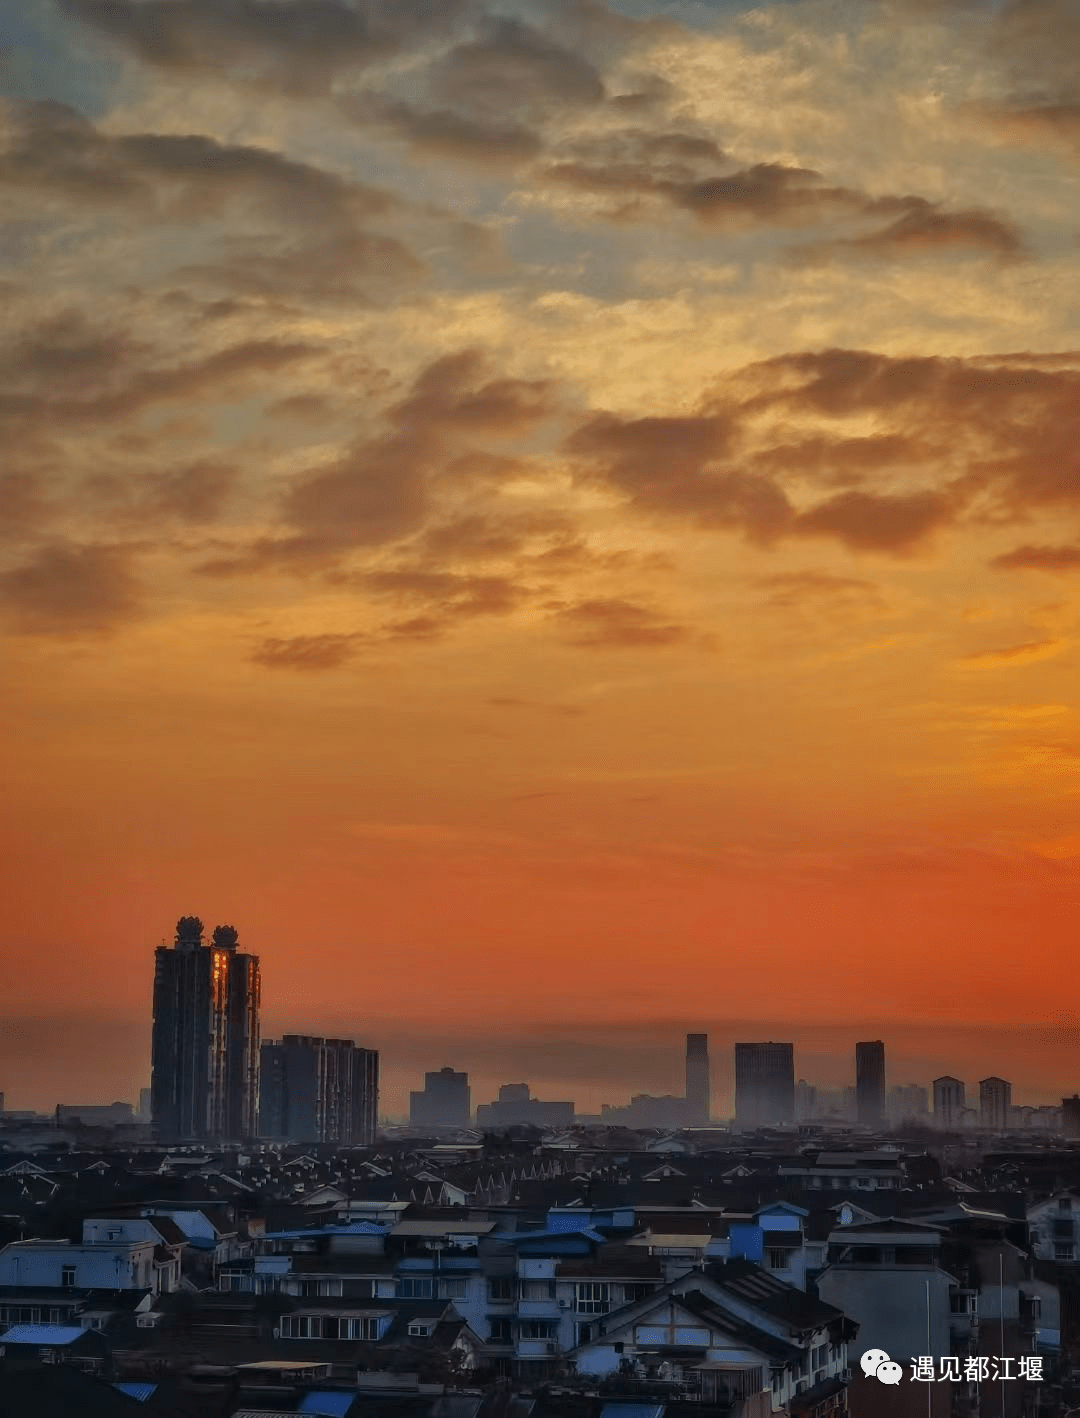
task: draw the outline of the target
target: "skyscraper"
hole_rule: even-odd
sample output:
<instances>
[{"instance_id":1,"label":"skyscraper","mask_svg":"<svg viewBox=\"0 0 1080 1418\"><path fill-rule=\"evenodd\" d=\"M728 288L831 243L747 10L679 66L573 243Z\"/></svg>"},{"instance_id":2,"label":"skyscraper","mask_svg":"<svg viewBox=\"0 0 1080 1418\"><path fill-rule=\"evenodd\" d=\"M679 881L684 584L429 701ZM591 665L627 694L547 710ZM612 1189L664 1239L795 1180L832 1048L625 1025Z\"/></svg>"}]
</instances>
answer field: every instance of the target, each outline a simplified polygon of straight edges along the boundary
<instances>
[{"instance_id":1,"label":"skyscraper","mask_svg":"<svg viewBox=\"0 0 1080 1418\"><path fill-rule=\"evenodd\" d=\"M935 1126L945 1128L959 1128L962 1124L962 1117L966 1104L966 1091L963 1082L951 1076L942 1076L932 1082L934 1122Z\"/></svg>"},{"instance_id":2,"label":"skyscraper","mask_svg":"<svg viewBox=\"0 0 1080 1418\"><path fill-rule=\"evenodd\" d=\"M856 1111L859 1124L871 1127L880 1127L884 1121L886 1085L885 1074L885 1047L882 1040L856 1043Z\"/></svg>"},{"instance_id":3,"label":"skyscraper","mask_svg":"<svg viewBox=\"0 0 1080 1418\"><path fill-rule=\"evenodd\" d=\"M425 1090L410 1092L410 1124L415 1127L468 1127L471 1121L471 1093L467 1074L445 1067L439 1071L425 1073Z\"/></svg>"},{"instance_id":4,"label":"skyscraper","mask_svg":"<svg viewBox=\"0 0 1080 1418\"><path fill-rule=\"evenodd\" d=\"M686 1122L688 1126L707 1126L710 1119L710 1070L707 1034L691 1033L686 1036L685 1076Z\"/></svg>"},{"instance_id":5,"label":"skyscraper","mask_svg":"<svg viewBox=\"0 0 1080 1418\"><path fill-rule=\"evenodd\" d=\"M1010 1120L1011 1098L1011 1083L995 1076L980 1080L980 1125L986 1129L1000 1132L1008 1129Z\"/></svg>"},{"instance_id":6,"label":"skyscraper","mask_svg":"<svg viewBox=\"0 0 1080 1418\"><path fill-rule=\"evenodd\" d=\"M737 1125L745 1127L759 1127L794 1121L795 1095L794 1052L792 1043L756 1042L735 1044L735 1120Z\"/></svg>"},{"instance_id":7,"label":"skyscraper","mask_svg":"<svg viewBox=\"0 0 1080 1418\"><path fill-rule=\"evenodd\" d=\"M378 1108L378 1053L357 1047L353 1040L287 1035L279 1042L268 1042L261 1045L260 1135L267 1138L346 1145L367 1144L375 1140Z\"/></svg>"},{"instance_id":8,"label":"skyscraper","mask_svg":"<svg viewBox=\"0 0 1080 1418\"><path fill-rule=\"evenodd\" d=\"M237 1138L255 1136L258 1114L260 973L258 957L238 952L238 934L232 926L217 926L209 945L203 942L203 923L195 916L178 920L173 947L162 945L155 951L151 1094L152 1122L159 1137L172 1139Z\"/></svg>"}]
</instances>

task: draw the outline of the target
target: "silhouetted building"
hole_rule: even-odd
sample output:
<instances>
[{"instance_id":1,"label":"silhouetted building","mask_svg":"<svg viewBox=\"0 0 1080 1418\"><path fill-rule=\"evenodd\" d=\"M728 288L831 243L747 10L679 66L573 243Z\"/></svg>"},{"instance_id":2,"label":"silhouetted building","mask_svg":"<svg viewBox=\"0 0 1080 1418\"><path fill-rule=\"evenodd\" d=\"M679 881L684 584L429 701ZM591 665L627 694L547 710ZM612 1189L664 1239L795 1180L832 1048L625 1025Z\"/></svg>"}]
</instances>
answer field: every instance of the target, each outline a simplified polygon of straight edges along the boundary
<instances>
[{"instance_id":1,"label":"silhouetted building","mask_svg":"<svg viewBox=\"0 0 1080 1418\"><path fill-rule=\"evenodd\" d=\"M107 1127L133 1124L136 1120L133 1106L126 1102L116 1102L109 1104L85 1105L70 1105L58 1104L55 1111L55 1117L58 1124L66 1124L81 1123L86 1126L102 1126Z\"/></svg>"},{"instance_id":2,"label":"silhouetted building","mask_svg":"<svg viewBox=\"0 0 1080 1418\"><path fill-rule=\"evenodd\" d=\"M856 1111L859 1124L870 1127L880 1127L884 1120L886 1084L885 1073L885 1047L882 1040L856 1043Z\"/></svg>"},{"instance_id":3,"label":"silhouetted building","mask_svg":"<svg viewBox=\"0 0 1080 1418\"><path fill-rule=\"evenodd\" d=\"M691 1033L686 1036L685 1074L686 1122L688 1126L707 1126L710 1119L710 1066L707 1034Z\"/></svg>"},{"instance_id":4,"label":"silhouetted building","mask_svg":"<svg viewBox=\"0 0 1080 1418\"><path fill-rule=\"evenodd\" d=\"M179 920L173 947L161 946L156 949L153 1016L151 1100L153 1126L160 1137L169 1139L238 1138L255 1136L258 1115L260 974L258 957L238 952L238 933L230 926L216 927L210 944L204 944L202 922L194 916Z\"/></svg>"},{"instance_id":5,"label":"silhouetted building","mask_svg":"<svg viewBox=\"0 0 1080 1418\"><path fill-rule=\"evenodd\" d=\"M670 1130L679 1129L687 1125L687 1107L685 1097L677 1095L649 1095L642 1094L632 1096L628 1105L624 1106L604 1104L601 1109L601 1124L608 1126L617 1126L642 1130Z\"/></svg>"},{"instance_id":6,"label":"silhouetted building","mask_svg":"<svg viewBox=\"0 0 1080 1418\"><path fill-rule=\"evenodd\" d=\"M1070 1098L1063 1098L1061 1104L1062 1125L1064 1133L1067 1138L1080 1138L1080 1095L1075 1094Z\"/></svg>"},{"instance_id":7,"label":"silhouetted building","mask_svg":"<svg viewBox=\"0 0 1080 1418\"><path fill-rule=\"evenodd\" d=\"M1010 1125L1011 1095L1011 1082L993 1076L980 1081L980 1125L984 1128L995 1131L1005 1131Z\"/></svg>"},{"instance_id":8,"label":"silhouetted building","mask_svg":"<svg viewBox=\"0 0 1080 1418\"><path fill-rule=\"evenodd\" d=\"M358 1047L353 1040L285 1035L280 1042L265 1042L261 1048L260 1135L267 1138L344 1145L357 1145L373 1143L377 1129L378 1105L378 1052Z\"/></svg>"},{"instance_id":9,"label":"silhouetted building","mask_svg":"<svg viewBox=\"0 0 1080 1418\"><path fill-rule=\"evenodd\" d=\"M963 1082L951 1076L942 1076L932 1082L934 1122L936 1126L951 1129L961 1127L966 1104L966 1092Z\"/></svg>"},{"instance_id":10,"label":"silhouetted building","mask_svg":"<svg viewBox=\"0 0 1080 1418\"><path fill-rule=\"evenodd\" d=\"M467 1074L445 1067L439 1071L425 1073L425 1090L410 1092L410 1124L415 1127L468 1127L471 1121L471 1095Z\"/></svg>"},{"instance_id":11,"label":"silhouetted building","mask_svg":"<svg viewBox=\"0 0 1080 1418\"><path fill-rule=\"evenodd\" d=\"M897 1124L926 1122L929 1114L929 1097L927 1088L916 1084L895 1086L887 1091L887 1110L890 1121Z\"/></svg>"},{"instance_id":12,"label":"silhouetted building","mask_svg":"<svg viewBox=\"0 0 1080 1418\"><path fill-rule=\"evenodd\" d=\"M573 1123L575 1109L573 1101L545 1101L532 1097L528 1084L505 1084L500 1087L498 1099L492 1103L478 1105L476 1112L477 1127L502 1128L518 1125L529 1125L543 1128L568 1126Z\"/></svg>"},{"instance_id":13,"label":"silhouetted building","mask_svg":"<svg viewBox=\"0 0 1080 1418\"><path fill-rule=\"evenodd\" d=\"M794 1121L795 1101L794 1052L792 1043L757 1042L735 1044L735 1120L738 1126L759 1127Z\"/></svg>"}]
</instances>

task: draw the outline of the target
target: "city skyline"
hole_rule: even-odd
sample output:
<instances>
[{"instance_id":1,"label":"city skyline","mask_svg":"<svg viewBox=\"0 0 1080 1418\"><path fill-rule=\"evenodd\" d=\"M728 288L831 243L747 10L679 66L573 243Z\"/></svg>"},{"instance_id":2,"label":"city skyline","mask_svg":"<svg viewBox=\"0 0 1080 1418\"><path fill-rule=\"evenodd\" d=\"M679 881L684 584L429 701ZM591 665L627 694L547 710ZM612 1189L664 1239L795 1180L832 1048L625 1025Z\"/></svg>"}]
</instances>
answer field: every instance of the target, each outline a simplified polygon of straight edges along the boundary
<instances>
[{"instance_id":1,"label":"city skyline","mask_svg":"<svg viewBox=\"0 0 1080 1418\"><path fill-rule=\"evenodd\" d=\"M1072 980L1080 914L1080 322L1080 198L1073 135L1075 6L1049 0L400 0L369 34L357 0L218 6L203 0L9 0L0 161L9 217L0 312L0 650L5 682L0 1068L36 1099L88 1062L96 1095L133 1090L144 1073L145 943L189 900L210 920L236 920L276 973L270 1026L328 1037L517 1034L535 1053L600 1026L618 1041L651 1023L680 1033L731 1020L751 1040L851 1021L927 1074L1006 1075L1021 1093L1073 1091L1066 1058L1078 1017L1057 983ZM546 1097L564 1097L557 1072L521 1062ZM680 1090L654 1055L640 1085Z\"/></svg>"}]
</instances>

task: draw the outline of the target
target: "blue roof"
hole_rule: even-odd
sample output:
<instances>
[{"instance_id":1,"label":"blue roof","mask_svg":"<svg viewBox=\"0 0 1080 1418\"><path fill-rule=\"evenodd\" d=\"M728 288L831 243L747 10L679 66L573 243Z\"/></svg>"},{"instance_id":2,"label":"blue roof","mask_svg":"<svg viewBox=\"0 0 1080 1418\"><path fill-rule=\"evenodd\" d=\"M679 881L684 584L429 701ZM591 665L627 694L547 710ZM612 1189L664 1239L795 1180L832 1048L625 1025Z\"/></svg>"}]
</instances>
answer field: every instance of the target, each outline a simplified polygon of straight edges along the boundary
<instances>
[{"instance_id":1,"label":"blue roof","mask_svg":"<svg viewBox=\"0 0 1080 1418\"><path fill-rule=\"evenodd\" d=\"M392 1228L388 1226L381 1226L368 1221L361 1221L352 1223L324 1226L324 1227L287 1230L265 1234L261 1239L269 1240L286 1239L312 1239L324 1236L386 1236Z\"/></svg>"},{"instance_id":2,"label":"blue roof","mask_svg":"<svg viewBox=\"0 0 1080 1418\"><path fill-rule=\"evenodd\" d=\"M541 1230L506 1233L500 1233L500 1239L516 1244L549 1243L564 1243L569 1240L582 1239L603 1245L605 1238L588 1224L571 1230L546 1228Z\"/></svg>"},{"instance_id":3,"label":"blue roof","mask_svg":"<svg viewBox=\"0 0 1080 1418\"><path fill-rule=\"evenodd\" d=\"M0 1337L2 1344L18 1344L60 1346L69 1344L80 1338L85 1332L82 1327L74 1326L31 1324L20 1324L8 1328Z\"/></svg>"},{"instance_id":4,"label":"blue roof","mask_svg":"<svg viewBox=\"0 0 1080 1418\"><path fill-rule=\"evenodd\" d=\"M583 1214L573 1215L549 1212L547 1218L546 1230L550 1233L561 1232L578 1232L591 1230L593 1218L591 1213L587 1212Z\"/></svg>"},{"instance_id":5,"label":"blue roof","mask_svg":"<svg viewBox=\"0 0 1080 1418\"><path fill-rule=\"evenodd\" d=\"M156 1392L158 1385L154 1383L138 1382L118 1382L113 1384L114 1388L128 1396L140 1402L146 1402Z\"/></svg>"},{"instance_id":6,"label":"blue roof","mask_svg":"<svg viewBox=\"0 0 1080 1418\"><path fill-rule=\"evenodd\" d=\"M313 1391L305 1395L298 1406L297 1413L309 1415L319 1415L319 1418L344 1418L356 1397L355 1391L344 1392L338 1391Z\"/></svg>"}]
</instances>

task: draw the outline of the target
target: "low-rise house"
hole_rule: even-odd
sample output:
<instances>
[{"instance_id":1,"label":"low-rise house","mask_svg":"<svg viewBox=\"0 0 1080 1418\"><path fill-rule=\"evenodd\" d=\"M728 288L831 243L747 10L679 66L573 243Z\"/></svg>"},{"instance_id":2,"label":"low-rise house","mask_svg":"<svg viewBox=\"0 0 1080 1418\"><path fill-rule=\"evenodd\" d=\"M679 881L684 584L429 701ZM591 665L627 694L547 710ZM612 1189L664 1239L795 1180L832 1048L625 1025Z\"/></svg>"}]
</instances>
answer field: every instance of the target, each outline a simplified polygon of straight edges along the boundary
<instances>
[{"instance_id":1,"label":"low-rise house","mask_svg":"<svg viewBox=\"0 0 1080 1418\"><path fill-rule=\"evenodd\" d=\"M1063 1265L1080 1264L1080 1193L1064 1190L1030 1204L1026 1213L1032 1252L1038 1259Z\"/></svg>"},{"instance_id":2,"label":"low-rise house","mask_svg":"<svg viewBox=\"0 0 1080 1418\"><path fill-rule=\"evenodd\" d=\"M110 1346L104 1336L97 1330L74 1325L44 1324L19 1324L7 1328L0 1336L0 1357L7 1368L21 1364L67 1364L89 1374L108 1376L112 1369Z\"/></svg>"}]
</instances>

